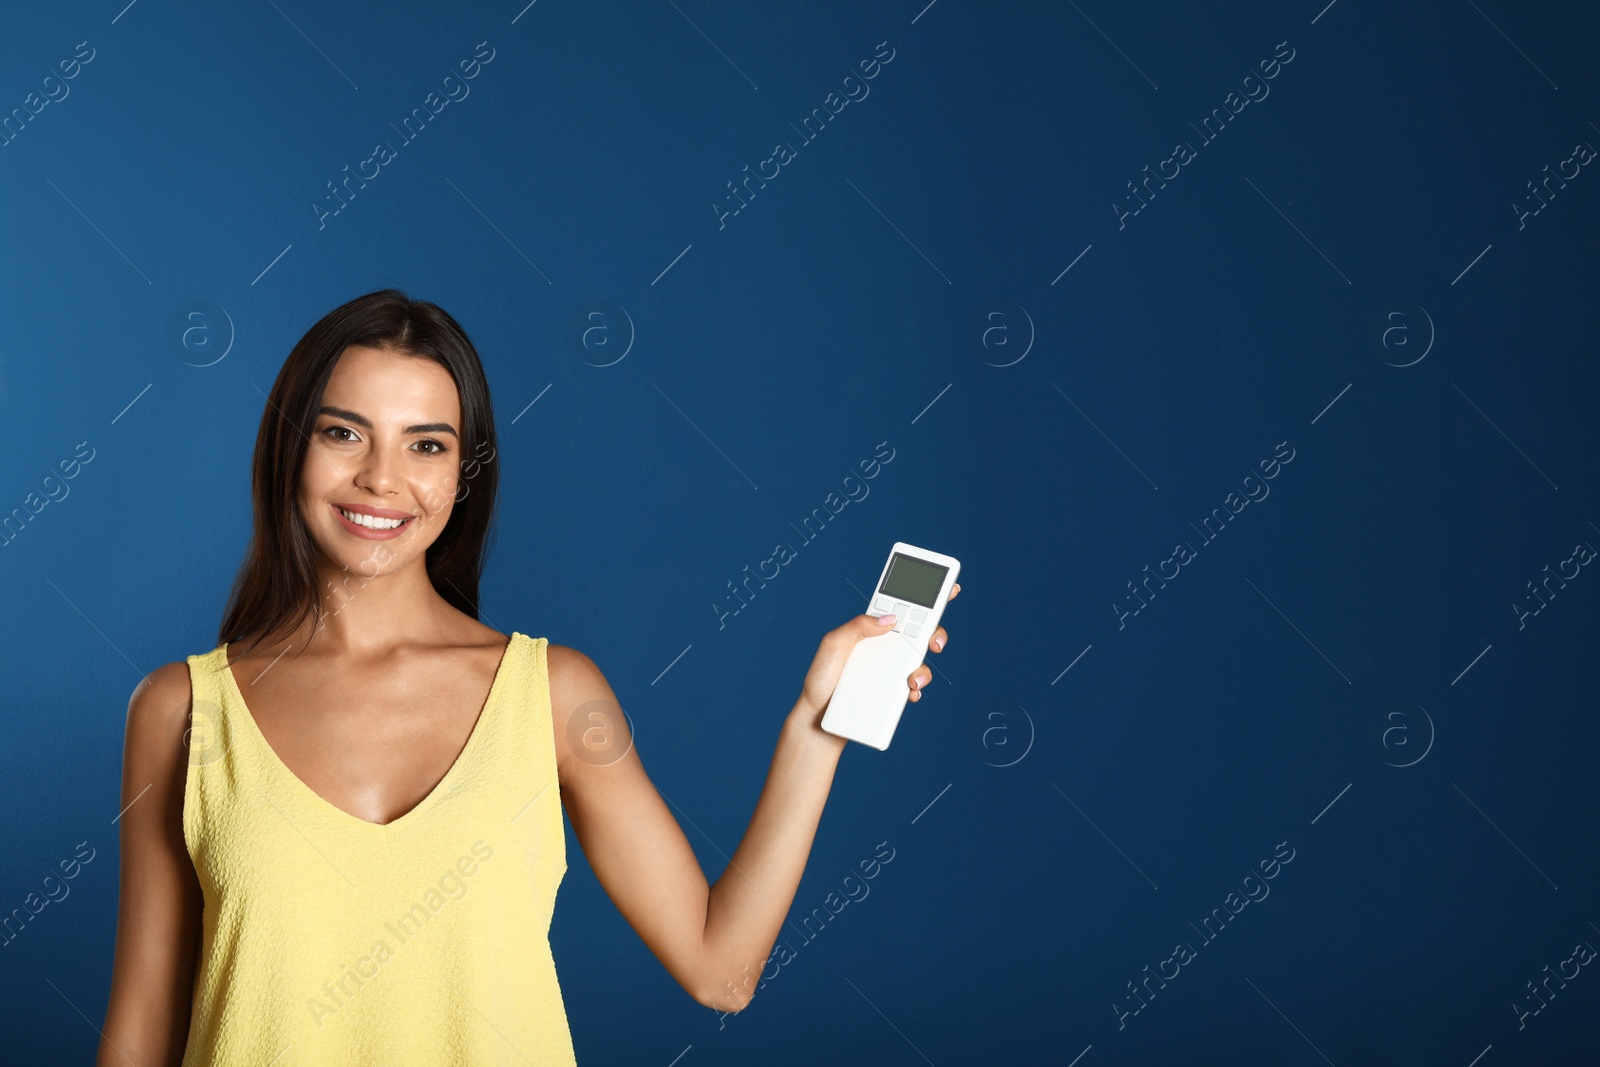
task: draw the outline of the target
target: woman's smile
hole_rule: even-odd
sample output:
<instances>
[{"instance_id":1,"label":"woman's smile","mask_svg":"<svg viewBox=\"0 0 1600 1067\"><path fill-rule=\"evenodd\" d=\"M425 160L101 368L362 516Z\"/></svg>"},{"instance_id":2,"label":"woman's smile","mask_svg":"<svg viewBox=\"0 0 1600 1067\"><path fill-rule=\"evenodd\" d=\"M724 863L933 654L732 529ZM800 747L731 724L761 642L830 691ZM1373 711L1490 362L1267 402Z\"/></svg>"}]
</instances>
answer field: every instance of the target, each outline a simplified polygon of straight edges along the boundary
<instances>
[{"instance_id":1,"label":"woman's smile","mask_svg":"<svg viewBox=\"0 0 1600 1067\"><path fill-rule=\"evenodd\" d=\"M408 527L414 516L404 512L361 505L331 504L330 506L343 526L355 536L371 540L387 540L396 537Z\"/></svg>"}]
</instances>

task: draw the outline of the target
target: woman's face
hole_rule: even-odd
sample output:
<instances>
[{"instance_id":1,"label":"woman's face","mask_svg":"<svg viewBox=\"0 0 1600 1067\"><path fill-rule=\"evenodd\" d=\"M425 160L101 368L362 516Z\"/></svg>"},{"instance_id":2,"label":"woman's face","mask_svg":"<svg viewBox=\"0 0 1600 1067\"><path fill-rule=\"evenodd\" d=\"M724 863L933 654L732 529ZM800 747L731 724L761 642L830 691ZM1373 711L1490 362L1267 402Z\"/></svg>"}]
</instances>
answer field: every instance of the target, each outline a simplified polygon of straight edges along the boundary
<instances>
[{"instance_id":1,"label":"woman's face","mask_svg":"<svg viewBox=\"0 0 1600 1067\"><path fill-rule=\"evenodd\" d=\"M438 363L389 350L352 346L341 355L328 381L302 469L298 493L300 510L315 542L329 561L364 578L394 572L421 557L444 529L454 504L459 475L461 414L458 390L449 372Z\"/></svg>"}]
</instances>

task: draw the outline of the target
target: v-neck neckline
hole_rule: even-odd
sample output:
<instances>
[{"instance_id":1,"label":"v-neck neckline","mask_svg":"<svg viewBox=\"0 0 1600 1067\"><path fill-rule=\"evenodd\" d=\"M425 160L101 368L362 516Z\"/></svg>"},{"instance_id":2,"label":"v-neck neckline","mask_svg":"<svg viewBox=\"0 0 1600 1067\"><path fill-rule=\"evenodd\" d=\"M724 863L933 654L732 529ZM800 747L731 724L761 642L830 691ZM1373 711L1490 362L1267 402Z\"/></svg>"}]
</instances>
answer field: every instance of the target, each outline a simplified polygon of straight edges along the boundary
<instances>
[{"instance_id":1,"label":"v-neck neckline","mask_svg":"<svg viewBox=\"0 0 1600 1067\"><path fill-rule=\"evenodd\" d=\"M514 646L522 635L514 630L502 654L489 689L470 734L461 751L439 782L412 808L388 823L374 822L353 814L327 800L290 769L265 737L247 703L227 657L228 643L220 648L221 667L229 690L243 712L247 732L260 744L269 762L316 806L347 822L357 824L368 832L384 834L410 824L416 816L431 807L460 774L463 766L478 745L503 684Z\"/></svg>"}]
</instances>

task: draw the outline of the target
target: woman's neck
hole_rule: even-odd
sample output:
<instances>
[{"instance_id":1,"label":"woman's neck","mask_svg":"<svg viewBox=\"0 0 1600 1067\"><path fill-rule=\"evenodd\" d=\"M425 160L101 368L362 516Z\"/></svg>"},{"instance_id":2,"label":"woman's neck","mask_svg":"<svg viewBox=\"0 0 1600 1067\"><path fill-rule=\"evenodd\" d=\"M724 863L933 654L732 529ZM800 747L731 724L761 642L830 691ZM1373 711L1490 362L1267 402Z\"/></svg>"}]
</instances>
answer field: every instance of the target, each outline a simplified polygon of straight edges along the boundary
<instances>
[{"instance_id":1,"label":"woman's neck","mask_svg":"<svg viewBox=\"0 0 1600 1067\"><path fill-rule=\"evenodd\" d=\"M359 657L378 656L398 646L426 642L446 643L459 638L463 614L439 595L427 575L422 559L402 571L367 577L325 560L319 570L320 617L307 616L291 631L271 641L270 652L274 655L283 648Z\"/></svg>"}]
</instances>

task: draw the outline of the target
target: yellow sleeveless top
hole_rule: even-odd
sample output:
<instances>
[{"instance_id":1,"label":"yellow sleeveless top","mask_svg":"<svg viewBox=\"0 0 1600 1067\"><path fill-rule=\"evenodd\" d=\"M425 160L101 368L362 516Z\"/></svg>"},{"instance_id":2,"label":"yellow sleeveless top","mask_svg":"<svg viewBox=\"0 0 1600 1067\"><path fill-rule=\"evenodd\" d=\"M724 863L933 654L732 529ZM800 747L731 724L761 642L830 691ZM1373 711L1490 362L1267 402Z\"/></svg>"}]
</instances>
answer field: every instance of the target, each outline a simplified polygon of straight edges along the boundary
<instances>
[{"instance_id":1,"label":"yellow sleeveless top","mask_svg":"<svg viewBox=\"0 0 1600 1067\"><path fill-rule=\"evenodd\" d=\"M204 894L203 929L184 1067L250 1064L277 1067L478 1067L502 1064L573 1065L575 1058L548 937L557 888L566 870L564 829L553 737L545 640L513 632L473 731L454 765L417 807L387 825L359 819L325 800L283 765L255 723L227 660L227 645L187 659L194 691L182 819L184 837Z\"/></svg>"}]
</instances>

